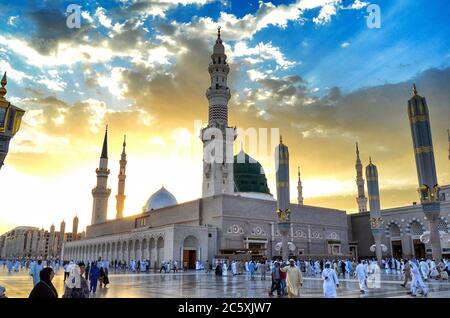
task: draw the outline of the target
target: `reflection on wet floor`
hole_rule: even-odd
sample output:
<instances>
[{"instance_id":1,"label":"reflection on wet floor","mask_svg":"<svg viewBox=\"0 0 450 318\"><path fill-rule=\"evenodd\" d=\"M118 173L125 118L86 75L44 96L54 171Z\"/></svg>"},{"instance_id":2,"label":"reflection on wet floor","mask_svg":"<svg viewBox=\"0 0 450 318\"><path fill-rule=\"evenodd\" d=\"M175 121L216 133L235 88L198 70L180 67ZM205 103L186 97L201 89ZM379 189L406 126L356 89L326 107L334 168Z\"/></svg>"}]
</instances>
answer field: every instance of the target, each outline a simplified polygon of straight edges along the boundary
<instances>
[{"instance_id":1,"label":"reflection on wet floor","mask_svg":"<svg viewBox=\"0 0 450 318\"><path fill-rule=\"evenodd\" d=\"M205 298L209 297L220 298L256 298L267 297L271 283L269 275L265 281L258 277L253 281L244 275L232 276L216 276L212 273L208 274L192 272L165 274L126 274L122 273L110 274L110 285L106 288L98 288L96 295L90 297L103 298L154 298L169 297L192 298ZM340 286L337 291L338 297L345 298L376 297L411 297L405 293L409 290L400 286L402 278L400 274L387 274L383 273L381 277L381 288L371 289L364 295L360 295L357 280L340 277ZM17 273L8 273L6 269L0 268L0 285L6 287L6 293L8 297L28 297L32 287L32 278L25 269ZM318 277L305 277L304 283L300 293L301 297L322 297L322 280ZM425 283L430 290L429 298L450 298L450 283L446 281L438 281L432 280ZM61 298L63 292L63 272L59 270L53 282Z\"/></svg>"}]
</instances>

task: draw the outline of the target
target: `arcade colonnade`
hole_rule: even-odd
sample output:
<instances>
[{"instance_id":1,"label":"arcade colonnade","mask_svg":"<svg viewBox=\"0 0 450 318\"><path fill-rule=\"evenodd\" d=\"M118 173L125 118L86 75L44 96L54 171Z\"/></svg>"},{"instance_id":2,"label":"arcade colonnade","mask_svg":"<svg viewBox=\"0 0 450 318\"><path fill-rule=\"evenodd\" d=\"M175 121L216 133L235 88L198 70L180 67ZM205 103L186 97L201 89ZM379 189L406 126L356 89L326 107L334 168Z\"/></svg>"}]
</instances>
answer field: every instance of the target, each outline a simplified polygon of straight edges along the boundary
<instances>
[{"instance_id":1,"label":"arcade colonnade","mask_svg":"<svg viewBox=\"0 0 450 318\"><path fill-rule=\"evenodd\" d=\"M105 260L114 261L126 261L127 265L132 260L150 260L150 266L153 267L155 263L160 266L162 261L176 260L178 262L188 262L190 261L182 258L187 258L186 250L190 251L190 258L194 257L193 261L198 260L206 261L209 257L209 254L213 255L215 251L209 253L208 232L208 228L202 227L173 225L167 227L156 229L146 229L122 234L110 235L69 242L65 243L62 255L62 259L66 261L74 260L79 261L92 261L96 260L100 257Z\"/></svg>"}]
</instances>

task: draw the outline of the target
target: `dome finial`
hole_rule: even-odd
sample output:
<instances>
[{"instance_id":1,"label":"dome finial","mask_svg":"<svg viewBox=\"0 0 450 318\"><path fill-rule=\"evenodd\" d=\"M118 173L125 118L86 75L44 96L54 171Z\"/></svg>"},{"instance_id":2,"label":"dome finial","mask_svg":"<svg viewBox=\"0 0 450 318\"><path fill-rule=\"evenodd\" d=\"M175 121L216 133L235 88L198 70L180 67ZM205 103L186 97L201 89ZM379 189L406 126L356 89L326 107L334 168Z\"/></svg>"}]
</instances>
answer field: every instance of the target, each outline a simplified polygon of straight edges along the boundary
<instances>
[{"instance_id":1,"label":"dome finial","mask_svg":"<svg viewBox=\"0 0 450 318\"><path fill-rule=\"evenodd\" d=\"M372 164L371 156L369 156L369 163Z\"/></svg>"},{"instance_id":2,"label":"dome finial","mask_svg":"<svg viewBox=\"0 0 450 318\"><path fill-rule=\"evenodd\" d=\"M221 27L221 26L218 26L217 29L218 33L217 33L219 40L221 35L220 33Z\"/></svg>"},{"instance_id":3,"label":"dome finial","mask_svg":"<svg viewBox=\"0 0 450 318\"><path fill-rule=\"evenodd\" d=\"M0 99L3 99L4 101L5 97L4 96L6 95L7 91L5 85L6 87L7 81L6 71L5 70L3 77L1 81L0 95Z\"/></svg>"},{"instance_id":4,"label":"dome finial","mask_svg":"<svg viewBox=\"0 0 450 318\"><path fill-rule=\"evenodd\" d=\"M283 144L282 135L280 135L280 144Z\"/></svg>"},{"instance_id":5,"label":"dome finial","mask_svg":"<svg viewBox=\"0 0 450 318\"><path fill-rule=\"evenodd\" d=\"M416 96L418 94L415 82L413 85L413 95Z\"/></svg>"}]
</instances>

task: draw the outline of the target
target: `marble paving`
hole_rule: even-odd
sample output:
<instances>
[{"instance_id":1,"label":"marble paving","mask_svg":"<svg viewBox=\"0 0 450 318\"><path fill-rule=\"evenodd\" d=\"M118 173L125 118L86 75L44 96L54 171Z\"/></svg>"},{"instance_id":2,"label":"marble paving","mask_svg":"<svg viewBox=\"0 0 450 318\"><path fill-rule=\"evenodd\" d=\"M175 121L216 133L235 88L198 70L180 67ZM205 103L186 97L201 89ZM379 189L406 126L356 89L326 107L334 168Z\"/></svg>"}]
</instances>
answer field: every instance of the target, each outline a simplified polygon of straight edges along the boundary
<instances>
[{"instance_id":1,"label":"marble paving","mask_svg":"<svg viewBox=\"0 0 450 318\"><path fill-rule=\"evenodd\" d=\"M188 272L184 273L144 273L140 274L126 273L109 273L110 285L106 288L98 288L96 295L90 297L103 298L158 298L163 297L202 298L210 297L217 298L266 298L271 284L269 275L265 281L256 276L256 280L252 281L244 275L232 276L216 276L212 273L205 273ZM350 298L373 297L381 298L392 297L412 297L406 294L407 290L400 286L402 280L401 274L387 274L383 273L381 279L381 288L375 289L369 289L365 295L360 294L357 281L351 278L340 278L340 286L337 292L339 298ZM18 272L8 273L6 269L0 267L0 286L5 287L7 296L13 298L28 297L32 287L32 278L25 269ZM322 280L318 277L306 277L301 292L301 297L309 298L314 297L322 297ZM450 282L430 280L426 284L430 291L428 298L450 298ZM63 272L59 271L53 281L60 297L63 293Z\"/></svg>"}]
</instances>

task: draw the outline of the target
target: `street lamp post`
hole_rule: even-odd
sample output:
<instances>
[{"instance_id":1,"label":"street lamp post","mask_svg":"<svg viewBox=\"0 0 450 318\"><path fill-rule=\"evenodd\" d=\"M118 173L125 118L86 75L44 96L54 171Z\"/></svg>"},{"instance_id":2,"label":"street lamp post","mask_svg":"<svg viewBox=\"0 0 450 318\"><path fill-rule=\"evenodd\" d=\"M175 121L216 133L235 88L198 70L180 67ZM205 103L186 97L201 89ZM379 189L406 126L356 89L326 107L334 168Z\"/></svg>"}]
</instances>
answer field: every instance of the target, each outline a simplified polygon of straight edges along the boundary
<instances>
[{"instance_id":1,"label":"street lamp post","mask_svg":"<svg viewBox=\"0 0 450 318\"><path fill-rule=\"evenodd\" d=\"M10 140L11 140L20 128L22 118L25 112L25 111L13 105L6 100L5 96L7 92L6 87L7 82L6 71L0 83L1 84L0 91L0 170L3 165L7 154L8 153Z\"/></svg>"}]
</instances>

